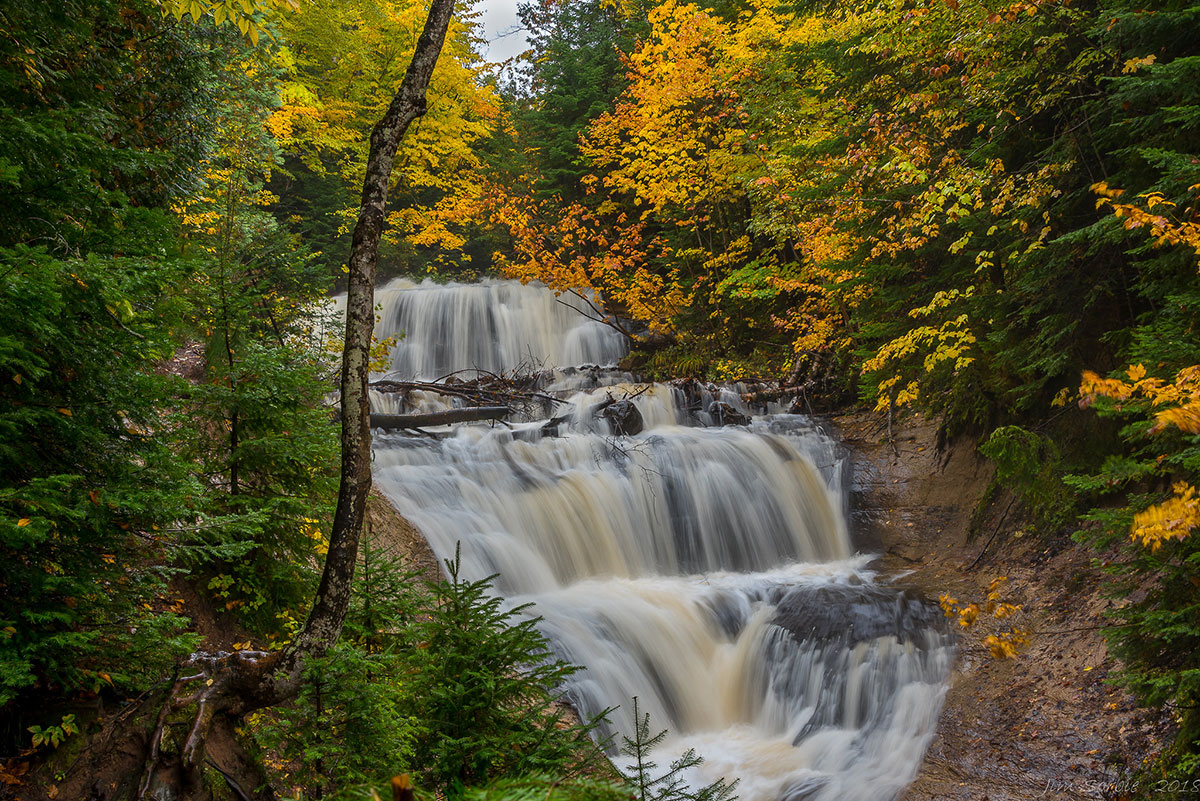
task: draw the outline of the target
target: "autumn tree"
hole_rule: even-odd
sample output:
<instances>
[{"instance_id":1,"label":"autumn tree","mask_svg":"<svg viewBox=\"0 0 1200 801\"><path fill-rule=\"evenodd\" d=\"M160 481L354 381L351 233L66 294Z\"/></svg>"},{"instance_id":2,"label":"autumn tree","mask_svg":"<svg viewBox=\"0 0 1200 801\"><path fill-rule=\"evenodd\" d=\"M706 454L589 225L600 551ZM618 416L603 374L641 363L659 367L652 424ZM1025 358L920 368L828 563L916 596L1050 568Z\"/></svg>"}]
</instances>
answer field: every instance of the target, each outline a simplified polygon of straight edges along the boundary
<instances>
[{"instance_id":1,"label":"autumn tree","mask_svg":"<svg viewBox=\"0 0 1200 801\"><path fill-rule=\"evenodd\" d=\"M408 0L379 3L356 0L323 0L279 19L282 43L274 54L275 67L281 71L280 102L266 124L286 156L285 167L274 175L271 187L279 196L275 208L336 269L345 266L373 125L385 112L415 46L426 5ZM440 267L453 269L469 263L462 250L472 223L452 215L457 205L475 194L482 161L481 146L493 135L500 113L494 88L484 76L469 18L450 22L442 57L429 82L429 110L413 128L391 178L391 199L381 258L387 271L420 273Z\"/></svg>"},{"instance_id":2,"label":"autumn tree","mask_svg":"<svg viewBox=\"0 0 1200 801\"><path fill-rule=\"evenodd\" d=\"M337 640L347 611L366 502L371 483L371 457L370 412L368 391L370 351L374 326L374 288L380 241L386 221L386 204L394 159L400 142L411 123L426 113L426 92L450 22L453 0L435 0L404 79L382 118L372 131L359 215L355 226L349 270L345 343L342 358L341 397L341 482L328 550L317 595L309 618L289 653L293 662L310 653L319 653Z\"/></svg>"},{"instance_id":3,"label":"autumn tree","mask_svg":"<svg viewBox=\"0 0 1200 801\"><path fill-rule=\"evenodd\" d=\"M212 35L175 26L155 8L125 10L83 0L66 10L31 4L3 11L45 21L13 28L30 40L6 39L0 57L8 75L25 76L5 96L0 161L4 189L26 205L15 214L4 213L0 302L9 313L0 340L8 405L0 423L21 442L5 437L3 507L4 589L0 643L0 704L38 680L69 687L138 686L135 677L104 671L91 657L144 643L143 666L149 673L196 642L175 637L180 619L156 609L172 547L200 545L180 531L202 537L250 508L245 523L302 522L278 504L287 482L320 466L290 462L263 437L262 397L277 369L263 360L255 340L295 336L298 312L274 303L268 291L247 292L260 277L284 292L288 266L255 249L274 228L259 212L266 159L252 151L262 142L230 106L215 137L208 128L188 168L207 157L202 169L175 175L169 137L193 130L171 122L191 107L140 94L154 80L140 74L161 59L167 74L184 76L213 63L171 40ZM372 136L350 270L349 310L342 376L342 483L320 584L308 619L284 651L195 652L152 704L142 704L107 722L96 742L55 787L66 797L123 791L138 797L206 797L206 744L213 738L232 745L226 773L251 794L259 784L253 764L237 747L234 728L245 715L296 695L307 663L337 642L347 611L371 470L366 387L376 265L393 162L404 131L426 111L425 93L450 23L453 2L435 1L410 64ZM188 325L180 284L198 281L193 297L209 341L213 382L181 404L215 402L218 432L229 442L218 468L197 481L173 447L180 422L167 416L163 385L172 383L149 364L172 357L171 333ZM142 776L137 787L92 787L105 759L118 759L124 776ZM165 258L171 235L169 212L178 213L188 234L184 253ZM16 134L41 117L46 147L15 146ZM48 430L55 432L57 463L27 459ZM107 82L124 87L120 119L100 108ZM23 619L12 606L22 586L35 604ZM181 182L197 192L174 209L165 208ZM177 748L163 736L182 721L188 732ZM61 335L51 323L60 319L80 326ZM221 515L204 504L217 495L225 502ZM203 97L185 81L178 98ZM63 549L76 550L82 565L69 565ZM215 273L191 272L196 261L213 267ZM142 635L111 636L113 626ZM81 113L59 112L56 102Z\"/></svg>"}]
</instances>

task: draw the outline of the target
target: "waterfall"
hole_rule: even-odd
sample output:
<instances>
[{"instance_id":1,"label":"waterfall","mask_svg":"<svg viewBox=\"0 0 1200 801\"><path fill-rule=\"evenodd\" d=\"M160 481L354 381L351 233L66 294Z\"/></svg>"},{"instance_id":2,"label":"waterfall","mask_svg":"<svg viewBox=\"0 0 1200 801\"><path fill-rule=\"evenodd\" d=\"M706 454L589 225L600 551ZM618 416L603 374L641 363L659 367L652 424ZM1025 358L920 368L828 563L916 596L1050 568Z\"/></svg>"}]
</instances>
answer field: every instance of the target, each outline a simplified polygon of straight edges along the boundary
<instances>
[{"instance_id":1,"label":"waterfall","mask_svg":"<svg viewBox=\"0 0 1200 801\"><path fill-rule=\"evenodd\" d=\"M542 437L540 419L507 426L463 426L439 440L378 433L375 442L375 481L397 508L423 532L440 559L461 547L461 575L472 581L497 573L496 589L513 605L531 602L559 656L586 669L571 678L567 694L585 717L615 706L602 733L618 737L633 733L632 697L669 736L653 757L662 766L692 747L706 760L688 778L696 787L722 776L740 780L738 796L747 801L882 801L898 797L917 770L941 707L954 646L937 606L881 582L869 568L870 557L855 554L846 525L845 454L814 422L796 415L760 414L746 427L709 428L708 403L722 401L749 415L737 392L714 390L698 402L665 385L633 385L628 374L592 368L558 372L545 390L564 399L551 413L565 421L557 437ZM559 304L546 288L491 280L479 285L392 284L377 296L384 308L377 335L405 334L393 354L393 375L432 378L471 367L497 372L525 365L612 364L626 347L619 335ZM636 437L614 437L595 411L606 399L630 395L646 426ZM410 407L440 403L418 393L407 398ZM372 402L396 411L396 400L376 395Z\"/></svg>"},{"instance_id":2,"label":"waterfall","mask_svg":"<svg viewBox=\"0 0 1200 801\"><path fill-rule=\"evenodd\" d=\"M570 295L559 296L538 286L527 287L516 282L488 280L478 284L437 284L429 280L419 284L398 278L376 293L376 303L384 308L378 328L382 338L395 335L399 340L393 349L390 375L404 379L435 379L461 369L474 368L494 372L589 364L610 365L625 353L624 338L608 326L584 315L595 315L586 299Z\"/></svg>"}]
</instances>

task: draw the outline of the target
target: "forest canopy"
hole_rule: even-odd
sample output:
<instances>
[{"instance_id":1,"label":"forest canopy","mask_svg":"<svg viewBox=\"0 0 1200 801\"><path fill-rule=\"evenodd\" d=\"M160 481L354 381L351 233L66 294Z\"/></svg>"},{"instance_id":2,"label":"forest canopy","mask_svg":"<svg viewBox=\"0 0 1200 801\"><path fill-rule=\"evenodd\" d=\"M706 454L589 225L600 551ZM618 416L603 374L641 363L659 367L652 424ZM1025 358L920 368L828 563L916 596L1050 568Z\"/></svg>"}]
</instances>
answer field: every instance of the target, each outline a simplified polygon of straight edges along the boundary
<instances>
[{"instance_id":1,"label":"forest canopy","mask_svg":"<svg viewBox=\"0 0 1200 801\"><path fill-rule=\"evenodd\" d=\"M592 294L635 343L625 366L648 378L769 379L799 390L810 413L860 404L890 416L918 411L978 440L1043 536L1074 536L1106 556L1114 594L1149 588L1114 614L1110 636L1125 682L1143 701L1172 710L1180 734L1155 774L1193 779L1200 769L1200 278L1200 7L1183 0L851 0L844 2L548 0L520 6L530 50L505 67L485 62L476 10L459 6L427 94L427 112L408 130L392 173L379 274L450 281L498 275ZM339 364L326 300L343 282L372 130L403 79L428 10L417 0L8 0L0 10L0 753L0 779L78 731L77 710L97 699L114 706L161 686L200 639L183 603L194 596L263 649L282 649L301 627L316 582L337 491L337 433L329 405ZM417 606L478 612L488 633L509 625L478 586L455 581L399 601L382 622L359 610L340 648L310 668L314 677L367 672L373 689L353 697L301 695L296 704L331 704L318 725L352 732L336 746L286 712L254 721L258 746L288 757L273 769L335 794L321 765L338 765L347 786L385 780L368 757L391 752L426 761L425 779L438 792L566 770L583 752L540 744L524 723L488 718L501 744L461 731L454 758L432 755L435 735L396 707L414 701L387 681L428 666L429 654L402 656L419 637L446 636ZM497 645L485 636L456 648L510 648L497 676L545 646L527 631ZM543 686L507 687L550 719ZM469 762L472 748L499 754L517 742L528 757ZM443 703L445 686L419 686L427 704ZM565 664L530 679L550 686ZM388 723L355 729L364 714Z\"/></svg>"}]
</instances>

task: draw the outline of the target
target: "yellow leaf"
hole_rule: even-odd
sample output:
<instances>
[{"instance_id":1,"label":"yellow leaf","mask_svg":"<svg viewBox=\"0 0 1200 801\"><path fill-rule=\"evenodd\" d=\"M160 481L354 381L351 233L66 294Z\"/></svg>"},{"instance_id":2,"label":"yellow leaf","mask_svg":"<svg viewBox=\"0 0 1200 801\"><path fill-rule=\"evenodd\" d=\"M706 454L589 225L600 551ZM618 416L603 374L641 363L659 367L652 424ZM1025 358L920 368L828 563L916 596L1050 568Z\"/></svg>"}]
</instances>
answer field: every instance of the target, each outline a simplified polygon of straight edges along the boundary
<instances>
[{"instance_id":1,"label":"yellow leaf","mask_svg":"<svg viewBox=\"0 0 1200 801\"><path fill-rule=\"evenodd\" d=\"M21 374L17 374L13 376L13 381L19 385L23 383L23 378Z\"/></svg>"},{"instance_id":2,"label":"yellow leaf","mask_svg":"<svg viewBox=\"0 0 1200 801\"><path fill-rule=\"evenodd\" d=\"M1142 58L1133 58L1125 61L1122 70L1123 73L1133 73L1142 67L1152 65L1156 60L1156 56L1152 54Z\"/></svg>"},{"instance_id":3,"label":"yellow leaf","mask_svg":"<svg viewBox=\"0 0 1200 801\"><path fill-rule=\"evenodd\" d=\"M1173 425L1185 432L1194 434L1200 432L1200 402L1193 402L1185 405L1160 412L1155 416L1155 425L1152 430L1156 433L1169 425Z\"/></svg>"},{"instance_id":4,"label":"yellow leaf","mask_svg":"<svg viewBox=\"0 0 1200 801\"><path fill-rule=\"evenodd\" d=\"M68 417L72 417L73 415L72 411L67 408L58 408L57 411L60 414Z\"/></svg>"},{"instance_id":5,"label":"yellow leaf","mask_svg":"<svg viewBox=\"0 0 1200 801\"><path fill-rule=\"evenodd\" d=\"M19 527L24 527L28 526L31 522L31 518L21 518L16 525Z\"/></svg>"}]
</instances>

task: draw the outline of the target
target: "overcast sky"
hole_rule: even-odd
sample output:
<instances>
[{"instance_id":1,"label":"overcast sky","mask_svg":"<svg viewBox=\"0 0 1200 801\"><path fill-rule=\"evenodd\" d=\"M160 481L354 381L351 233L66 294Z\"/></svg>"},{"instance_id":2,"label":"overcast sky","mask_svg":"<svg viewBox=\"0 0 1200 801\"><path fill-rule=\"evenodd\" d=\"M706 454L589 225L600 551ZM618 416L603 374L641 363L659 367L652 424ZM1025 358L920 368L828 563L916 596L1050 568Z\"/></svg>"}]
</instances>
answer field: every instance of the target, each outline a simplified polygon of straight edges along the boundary
<instances>
[{"instance_id":1,"label":"overcast sky","mask_svg":"<svg viewBox=\"0 0 1200 801\"><path fill-rule=\"evenodd\" d=\"M518 0L477 0L474 7L482 13L482 20L484 35L488 43L483 55L489 62L501 62L522 52L526 47L525 31L521 28L516 11Z\"/></svg>"}]
</instances>

